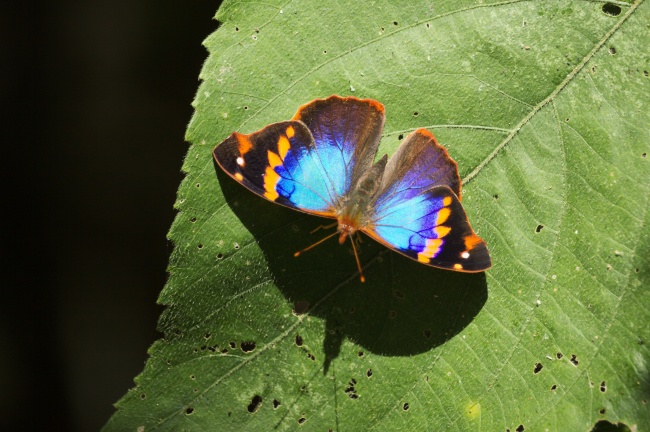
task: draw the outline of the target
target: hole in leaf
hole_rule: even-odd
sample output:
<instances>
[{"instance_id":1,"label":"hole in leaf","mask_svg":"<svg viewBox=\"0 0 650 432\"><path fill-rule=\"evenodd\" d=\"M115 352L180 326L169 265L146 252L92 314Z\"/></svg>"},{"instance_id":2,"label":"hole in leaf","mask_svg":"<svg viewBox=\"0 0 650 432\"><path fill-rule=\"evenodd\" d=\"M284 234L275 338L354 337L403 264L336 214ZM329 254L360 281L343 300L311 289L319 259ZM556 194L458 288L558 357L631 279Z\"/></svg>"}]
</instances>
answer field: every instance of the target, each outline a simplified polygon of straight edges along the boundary
<instances>
[{"instance_id":1,"label":"hole in leaf","mask_svg":"<svg viewBox=\"0 0 650 432\"><path fill-rule=\"evenodd\" d=\"M641 158L646 158L647 157L647 153L644 152L641 156L643 157Z\"/></svg>"},{"instance_id":2,"label":"hole in leaf","mask_svg":"<svg viewBox=\"0 0 650 432\"><path fill-rule=\"evenodd\" d=\"M310 304L309 302L305 300L301 300L294 303L293 310L293 314L296 315L301 315L307 312L309 308Z\"/></svg>"},{"instance_id":3,"label":"hole in leaf","mask_svg":"<svg viewBox=\"0 0 650 432\"><path fill-rule=\"evenodd\" d=\"M310 360L314 361L316 360L314 355L310 353L307 354L307 355Z\"/></svg>"},{"instance_id":4,"label":"hole in leaf","mask_svg":"<svg viewBox=\"0 0 650 432\"><path fill-rule=\"evenodd\" d=\"M224 255L222 253L218 253L216 257L219 260L223 259Z\"/></svg>"},{"instance_id":5,"label":"hole in leaf","mask_svg":"<svg viewBox=\"0 0 650 432\"><path fill-rule=\"evenodd\" d=\"M362 357L364 356L364 352L362 351L360 351L357 353L358 357Z\"/></svg>"},{"instance_id":6,"label":"hole in leaf","mask_svg":"<svg viewBox=\"0 0 650 432\"><path fill-rule=\"evenodd\" d=\"M231 341L230 343L229 341L229 345L231 349L235 349L237 346L235 342Z\"/></svg>"},{"instance_id":7,"label":"hole in leaf","mask_svg":"<svg viewBox=\"0 0 650 432\"><path fill-rule=\"evenodd\" d=\"M239 244L235 242L234 244L233 242L233 245L234 249L238 250L240 248Z\"/></svg>"},{"instance_id":8,"label":"hole in leaf","mask_svg":"<svg viewBox=\"0 0 650 432\"><path fill-rule=\"evenodd\" d=\"M303 345L303 337L302 339L301 335L297 334L295 338L295 344L299 347Z\"/></svg>"},{"instance_id":9,"label":"hole in leaf","mask_svg":"<svg viewBox=\"0 0 650 432\"><path fill-rule=\"evenodd\" d=\"M523 424L521 424L515 429L516 431L517 432L522 432L526 429L525 428Z\"/></svg>"},{"instance_id":10,"label":"hole in leaf","mask_svg":"<svg viewBox=\"0 0 650 432\"><path fill-rule=\"evenodd\" d=\"M195 218L197 217L192 217L190 220L191 223L195 223L197 219Z\"/></svg>"},{"instance_id":11,"label":"hole in leaf","mask_svg":"<svg viewBox=\"0 0 650 432\"><path fill-rule=\"evenodd\" d=\"M327 54L327 50L323 50L323 54Z\"/></svg>"},{"instance_id":12,"label":"hole in leaf","mask_svg":"<svg viewBox=\"0 0 650 432\"><path fill-rule=\"evenodd\" d=\"M536 363L534 369L534 374L538 374L543 368L544 366L540 363Z\"/></svg>"},{"instance_id":13,"label":"hole in leaf","mask_svg":"<svg viewBox=\"0 0 650 432\"><path fill-rule=\"evenodd\" d=\"M200 186L200 183L196 183L195 187L198 188L200 188L201 184Z\"/></svg>"},{"instance_id":14,"label":"hole in leaf","mask_svg":"<svg viewBox=\"0 0 650 432\"><path fill-rule=\"evenodd\" d=\"M196 379L195 375L190 375L190 379L195 380Z\"/></svg>"},{"instance_id":15,"label":"hole in leaf","mask_svg":"<svg viewBox=\"0 0 650 432\"><path fill-rule=\"evenodd\" d=\"M399 141L403 140L404 136L405 135L402 134L398 135L398 140L401 140Z\"/></svg>"},{"instance_id":16,"label":"hole in leaf","mask_svg":"<svg viewBox=\"0 0 650 432\"><path fill-rule=\"evenodd\" d=\"M621 7L617 5L615 5L611 3L607 3L602 6L602 10L606 15L613 16L618 16L621 12Z\"/></svg>"},{"instance_id":17,"label":"hole in leaf","mask_svg":"<svg viewBox=\"0 0 650 432\"><path fill-rule=\"evenodd\" d=\"M600 414L605 414L606 410L605 408L601 408L599 411Z\"/></svg>"},{"instance_id":18,"label":"hole in leaf","mask_svg":"<svg viewBox=\"0 0 650 432\"><path fill-rule=\"evenodd\" d=\"M202 244L198 244L197 247L198 249L202 249L203 247L203 245Z\"/></svg>"},{"instance_id":19,"label":"hole in leaf","mask_svg":"<svg viewBox=\"0 0 650 432\"><path fill-rule=\"evenodd\" d=\"M600 385L600 390L603 394L604 393L607 391L606 385L606 381L602 381L602 383Z\"/></svg>"},{"instance_id":20,"label":"hole in leaf","mask_svg":"<svg viewBox=\"0 0 650 432\"><path fill-rule=\"evenodd\" d=\"M301 425L305 423L306 422L306 418L304 417L302 417L298 419L298 423Z\"/></svg>"},{"instance_id":21,"label":"hole in leaf","mask_svg":"<svg viewBox=\"0 0 650 432\"><path fill-rule=\"evenodd\" d=\"M563 354L561 352L557 352L556 355L556 357L558 360L563 358Z\"/></svg>"},{"instance_id":22,"label":"hole in leaf","mask_svg":"<svg viewBox=\"0 0 650 432\"><path fill-rule=\"evenodd\" d=\"M551 386L551 390L554 391L556 390L558 386L554 384L554 385Z\"/></svg>"},{"instance_id":23,"label":"hole in leaf","mask_svg":"<svg viewBox=\"0 0 650 432\"><path fill-rule=\"evenodd\" d=\"M648 77L649 76L649 72L646 70L643 71L644 76Z\"/></svg>"},{"instance_id":24,"label":"hole in leaf","mask_svg":"<svg viewBox=\"0 0 650 432\"><path fill-rule=\"evenodd\" d=\"M366 375L369 379L373 374L373 373L371 369L368 369L366 373Z\"/></svg>"},{"instance_id":25,"label":"hole in leaf","mask_svg":"<svg viewBox=\"0 0 650 432\"><path fill-rule=\"evenodd\" d=\"M542 232L541 231L544 227L545 226L540 224L536 227L536 231L535 229L536 233Z\"/></svg>"},{"instance_id":26,"label":"hole in leaf","mask_svg":"<svg viewBox=\"0 0 650 432\"><path fill-rule=\"evenodd\" d=\"M254 413L258 411L262 403L262 397L258 395L255 395L252 399L250 404L248 405L247 409L249 413Z\"/></svg>"},{"instance_id":27,"label":"hole in leaf","mask_svg":"<svg viewBox=\"0 0 650 432\"><path fill-rule=\"evenodd\" d=\"M578 366L579 362L577 359L577 356L574 354L572 354L570 360L570 361L574 366Z\"/></svg>"},{"instance_id":28,"label":"hole in leaf","mask_svg":"<svg viewBox=\"0 0 650 432\"><path fill-rule=\"evenodd\" d=\"M273 408L276 409L281 405L281 402L279 400L275 399L272 402Z\"/></svg>"},{"instance_id":29,"label":"hole in leaf","mask_svg":"<svg viewBox=\"0 0 650 432\"><path fill-rule=\"evenodd\" d=\"M393 25L397 26L398 24L398 22L397 21L393 21Z\"/></svg>"},{"instance_id":30,"label":"hole in leaf","mask_svg":"<svg viewBox=\"0 0 650 432\"><path fill-rule=\"evenodd\" d=\"M428 22L426 25L426 28L430 28L430 24Z\"/></svg>"},{"instance_id":31,"label":"hole in leaf","mask_svg":"<svg viewBox=\"0 0 650 432\"><path fill-rule=\"evenodd\" d=\"M410 407L409 402L408 404L407 402L403 404L403 410L405 411L409 410Z\"/></svg>"},{"instance_id":32,"label":"hole in leaf","mask_svg":"<svg viewBox=\"0 0 650 432\"><path fill-rule=\"evenodd\" d=\"M414 112L413 115L415 117L416 117L420 114L418 112Z\"/></svg>"},{"instance_id":33,"label":"hole in leaf","mask_svg":"<svg viewBox=\"0 0 650 432\"><path fill-rule=\"evenodd\" d=\"M248 110L250 108L248 106L244 106L243 108L244 110Z\"/></svg>"},{"instance_id":34,"label":"hole in leaf","mask_svg":"<svg viewBox=\"0 0 650 432\"><path fill-rule=\"evenodd\" d=\"M254 351L256 348L256 343L251 341L250 342L246 341L242 342L241 342L240 346L241 350L245 353L248 353Z\"/></svg>"},{"instance_id":35,"label":"hole in leaf","mask_svg":"<svg viewBox=\"0 0 650 432\"><path fill-rule=\"evenodd\" d=\"M493 195L494 199L498 200L499 199L499 195L498 194L494 194L496 195Z\"/></svg>"},{"instance_id":36,"label":"hole in leaf","mask_svg":"<svg viewBox=\"0 0 650 432\"><path fill-rule=\"evenodd\" d=\"M140 396L140 397L142 400L146 399L146 394L144 393L143 392Z\"/></svg>"},{"instance_id":37,"label":"hole in leaf","mask_svg":"<svg viewBox=\"0 0 650 432\"><path fill-rule=\"evenodd\" d=\"M626 424L620 423L614 424L608 421L604 420L599 420L593 427L590 432L630 432L631 430Z\"/></svg>"},{"instance_id":38,"label":"hole in leaf","mask_svg":"<svg viewBox=\"0 0 650 432\"><path fill-rule=\"evenodd\" d=\"M187 407L185 410L185 414L188 415L189 415L193 414L194 410L194 408L192 407Z\"/></svg>"},{"instance_id":39,"label":"hole in leaf","mask_svg":"<svg viewBox=\"0 0 650 432\"><path fill-rule=\"evenodd\" d=\"M235 27L235 31L238 32L240 30L239 27Z\"/></svg>"},{"instance_id":40,"label":"hole in leaf","mask_svg":"<svg viewBox=\"0 0 650 432\"><path fill-rule=\"evenodd\" d=\"M617 51L616 52L616 48L612 46L612 47L609 48L609 52L611 55L615 55Z\"/></svg>"}]
</instances>

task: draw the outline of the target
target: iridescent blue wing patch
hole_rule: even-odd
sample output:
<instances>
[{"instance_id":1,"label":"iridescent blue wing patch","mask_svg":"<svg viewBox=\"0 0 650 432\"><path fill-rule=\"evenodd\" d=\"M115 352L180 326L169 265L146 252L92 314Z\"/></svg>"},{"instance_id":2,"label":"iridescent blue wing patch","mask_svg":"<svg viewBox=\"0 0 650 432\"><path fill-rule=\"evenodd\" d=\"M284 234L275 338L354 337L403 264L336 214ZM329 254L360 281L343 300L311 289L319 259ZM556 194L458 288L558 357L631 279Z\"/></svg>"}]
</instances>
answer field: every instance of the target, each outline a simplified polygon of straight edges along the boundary
<instances>
[{"instance_id":1,"label":"iridescent blue wing patch","mask_svg":"<svg viewBox=\"0 0 650 432\"><path fill-rule=\"evenodd\" d=\"M421 129L408 136L393 157L389 159L379 190L367 216L369 222L361 229L378 241L422 263L437 267L459 271L476 272L485 270L492 265L485 242L473 232L459 198L461 186L456 164L428 131Z\"/></svg>"},{"instance_id":2,"label":"iridescent blue wing patch","mask_svg":"<svg viewBox=\"0 0 650 432\"><path fill-rule=\"evenodd\" d=\"M301 107L291 121L272 124L257 132L247 135L236 132L215 148L213 154L216 161L229 175L255 193L271 201L306 212L334 218L345 196L361 174L371 165L378 146L384 119L383 106L375 101L333 96L326 99L313 101Z\"/></svg>"}]
</instances>

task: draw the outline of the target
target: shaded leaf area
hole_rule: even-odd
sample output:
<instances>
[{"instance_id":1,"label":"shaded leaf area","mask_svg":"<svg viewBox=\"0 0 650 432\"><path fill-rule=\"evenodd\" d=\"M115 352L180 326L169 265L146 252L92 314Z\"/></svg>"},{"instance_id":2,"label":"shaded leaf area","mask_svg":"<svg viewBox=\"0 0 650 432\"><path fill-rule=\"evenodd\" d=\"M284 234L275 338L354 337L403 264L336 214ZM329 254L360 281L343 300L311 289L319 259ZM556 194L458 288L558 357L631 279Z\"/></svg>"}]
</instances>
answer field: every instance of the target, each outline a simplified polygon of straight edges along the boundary
<instances>
[{"instance_id":1,"label":"shaded leaf area","mask_svg":"<svg viewBox=\"0 0 650 432\"><path fill-rule=\"evenodd\" d=\"M650 197L649 36L650 9L646 3L571 1L433 2L355 2L317 3L297 0L285 2L225 2L216 16L222 26L204 42L210 53L204 66L187 137L192 143L183 168L187 175L178 192L178 214L169 235L176 245L170 260L170 278L159 299L166 307L159 325L165 336L150 349L150 358L132 390L123 398L105 430L226 430L399 430L590 430L599 420L640 426L649 423L650 378L648 372L650 257L648 201ZM403 135L419 127L429 127L458 163L464 182L463 201L474 229L488 242L495 267L484 274L461 274L424 267L365 238L360 249L368 282L360 284L350 246L329 242L297 259L292 254L325 235L327 230L311 231L329 222L268 203L226 177L211 160L211 149L234 130L247 133L292 116L300 104L332 94L375 98L386 105L387 121L379 152L393 154Z\"/></svg>"}]
</instances>

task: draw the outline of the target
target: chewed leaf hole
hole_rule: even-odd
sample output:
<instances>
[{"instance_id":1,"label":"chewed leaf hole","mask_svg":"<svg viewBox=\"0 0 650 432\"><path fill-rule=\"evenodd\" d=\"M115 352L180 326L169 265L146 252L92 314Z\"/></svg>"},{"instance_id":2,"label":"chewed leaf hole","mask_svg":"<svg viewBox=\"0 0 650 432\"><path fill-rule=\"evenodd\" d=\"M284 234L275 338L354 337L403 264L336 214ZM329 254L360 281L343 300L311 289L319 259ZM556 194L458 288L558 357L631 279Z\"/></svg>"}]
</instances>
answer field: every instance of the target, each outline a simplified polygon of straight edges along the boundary
<instances>
[{"instance_id":1,"label":"chewed leaf hole","mask_svg":"<svg viewBox=\"0 0 650 432\"><path fill-rule=\"evenodd\" d=\"M403 409L404 411L408 411L410 407L409 403L407 402L406 401L403 405Z\"/></svg>"},{"instance_id":2,"label":"chewed leaf hole","mask_svg":"<svg viewBox=\"0 0 650 432\"><path fill-rule=\"evenodd\" d=\"M366 373L366 375L368 378L372 377L373 373L372 369L368 369Z\"/></svg>"},{"instance_id":3,"label":"chewed leaf hole","mask_svg":"<svg viewBox=\"0 0 650 432\"><path fill-rule=\"evenodd\" d=\"M609 48L609 52L611 55L615 55L617 51L616 52L616 48L612 46L612 47Z\"/></svg>"},{"instance_id":4,"label":"chewed leaf hole","mask_svg":"<svg viewBox=\"0 0 650 432\"><path fill-rule=\"evenodd\" d=\"M307 419L304 416L298 419L298 423L301 425L305 423Z\"/></svg>"},{"instance_id":5,"label":"chewed leaf hole","mask_svg":"<svg viewBox=\"0 0 650 432\"><path fill-rule=\"evenodd\" d=\"M140 397L142 400L146 399L146 394L144 393L143 392L140 396Z\"/></svg>"},{"instance_id":6,"label":"chewed leaf hole","mask_svg":"<svg viewBox=\"0 0 650 432\"><path fill-rule=\"evenodd\" d=\"M240 346L241 350L245 353L248 353L254 351L256 348L256 343L251 341L244 341L246 342L241 342Z\"/></svg>"},{"instance_id":7,"label":"chewed leaf hole","mask_svg":"<svg viewBox=\"0 0 650 432\"><path fill-rule=\"evenodd\" d=\"M536 363L534 369L534 374L538 374L543 368L544 366L540 363Z\"/></svg>"},{"instance_id":8,"label":"chewed leaf hole","mask_svg":"<svg viewBox=\"0 0 650 432\"><path fill-rule=\"evenodd\" d=\"M295 338L295 342L296 346L301 347L303 344L303 339L301 335L297 334Z\"/></svg>"},{"instance_id":9,"label":"chewed leaf hole","mask_svg":"<svg viewBox=\"0 0 650 432\"><path fill-rule=\"evenodd\" d=\"M544 227L544 225L540 224L536 227L536 231L535 229L536 233L542 232L541 231Z\"/></svg>"},{"instance_id":10,"label":"chewed leaf hole","mask_svg":"<svg viewBox=\"0 0 650 432\"><path fill-rule=\"evenodd\" d=\"M559 360L563 358L563 354L561 352L557 352L556 354L556 358Z\"/></svg>"},{"instance_id":11,"label":"chewed leaf hole","mask_svg":"<svg viewBox=\"0 0 650 432\"><path fill-rule=\"evenodd\" d=\"M604 393L607 391L606 382L607 381L602 381L601 385L600 386L600 390L603 394Z\"/></svg>"},{"instance_id":12,"label":"chewed leaf hole","mask_svg":"<svg viewBox=\"0 0 650 432\"><path fill-rule=\"evenodd\" d=\"M359 356L357 357L362 357L364 356L364 352L362 351L358 351L357 355Z\"/></svg>"},{"instance_id":13,"label":"chewed leaf hole","mask_svg":"<svg viewBox=\"0 0 650 432\"><path fill-rule=\"evenodd\" d=\"M401 140L399 141L403 140L404 136L405 135L402 134L398 135L398 140Z\"/></svg>"},{"instance_id":14,"label":"chewed leaf hole","mask_svg":"<svg viewBox=\"0 0 650 432\"><path fill-rule=\"evenodd\" d=\"M570 361L574 366L578 366L579 362L577 359L577 356L574 354L572 354L570 360Z\"/></svg>"},{"instance_id":15,"label":"chewed leaf hole","mask_svg":"<svg viewBox=\"0 0 650 432\"><path fill-rule=\"evenodd\" d=\"M223 253L218 253L216 257L219 260L223 259L224 256Z\"/></svg>"},{"instance_id":16,"label":"chewed leaf hole","mask_svg":"<svg viewBox=\"0 0 650 432\"><path fill-rule=\"evenodd\" d=\"M258 395L255 395L252 399L250 404L248 405L247 409L249 413L254 413L258 411L262 404L262 397Z\"/></svg>"},{"instance_id":17,"label":"chewed leaf hole","mask_svg":"<svg viewBox=\"0 0 650 432\"><path fill-rule=\"evenodd\" d=\"M602 11L607 15L612 16L616 16L620 15L621 11L622 11L620 6L612 4L613 3L607 3L602 6Z\"/></svg>"},{"instance_id":18,"label":"chewed leaf hole","mask_svg":"<svg viewBox=\"0 0 650 432\"><path fill-rule=\"evenodd\" d=\"M556 390L558 386L554 384L554 385L551 386L551 391L555 391Z\"/></svg>"},{"instance_id":19,"label":"chewed leaf hole","mask_svg":"<svg viewBox=\"0 0 650 432\"><path fill-rule=\"evenodd\" d=\"M309 301L303 300L299 301L294 302L293 310L293 314L296 315L301 315L307 312L310 306L310 305Z\"/></svg>"},{"instance_id":20,"label":"chewed leaf hole","mask_svg":"<svg viewBox=\"0 0 650 432\"><path fill-rule=\"evenodd\" d=\"M526 429L525 428L523 424L521 424L515 429L516 431L517 432L522 432Z\"/></svg>"},{"instance_id":21,"label":"chewed leaf hole","mask_svg":"<svg viewBox=\"0 0 650 432\"><path fill-rule=\"evenodd\" d=\"M188 415L189 415L193 414L194 410L194 408L192 407L187 407L185 410L185 414Z\"/></svg>"},{"instance_id":22,"label":"chewed leaf hole","mask_svg":"<svg viewBox=\"0 0 650 432\"><path fill-rule=\"evenodd\" d=\"M614 424L608 421L604 420L599 420L593 427L590 432L630 432L630 427L624 423L620 423Z\"/></svg>"},{"instance_id":23,"label":"chewed leaf hole","mask_svg":"<svg viewBox=\"0 0 650 432\"><path fill-rule=\"evenodd\" d=\"M279 400L275 399L272 402L273 408L276 409L281 405L281 402Z\"/></svg>"}]
</instances>

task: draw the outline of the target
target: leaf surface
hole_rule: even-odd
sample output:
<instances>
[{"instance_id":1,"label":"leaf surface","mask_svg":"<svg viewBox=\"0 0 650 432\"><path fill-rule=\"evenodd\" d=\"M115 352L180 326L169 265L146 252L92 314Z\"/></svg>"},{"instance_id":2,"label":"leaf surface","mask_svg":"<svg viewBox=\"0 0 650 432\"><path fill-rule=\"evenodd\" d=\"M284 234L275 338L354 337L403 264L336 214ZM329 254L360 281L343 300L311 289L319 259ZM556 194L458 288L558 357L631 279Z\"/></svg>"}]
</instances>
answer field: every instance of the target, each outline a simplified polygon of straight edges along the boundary
<instances>
[{"instance_id":1,"label":"leaf surface","mask_svg":"<svg viewBox=\"0 0 650 432\"><path fill-rule=\"evenodd\" d=\"M588 430L600 419L632 425L649 425L650 255L649 217L650 182L649 37L650 8L646 2L539 1L367 2L270 1L260 2L226 1L216 15L222 26L204 42L210 54L203 68L187 137L192 144L183 167L187 175L178 192L178 215L168 236L176 243L169 264L170 278L159 299L166 307L159 324L166 337L152 345L147 365L104 430L297 430L519 430ZM360 250L368 282L360 284L350 246L329 242L295 259L292 254L326 235L311 230L329 222L277 206L254 195L224 175L212 161L211 150L234 130L248 134L270 123L290 119L301 104L333 93L380 100L386 107L387 119L379 154L392 154L405 134L419 127L428 127L457 162L464 184L462 201L475 230L489 245L494 267L484 274L461 274L424 267L365 238Z\"/></svg>"}]
</instances>

